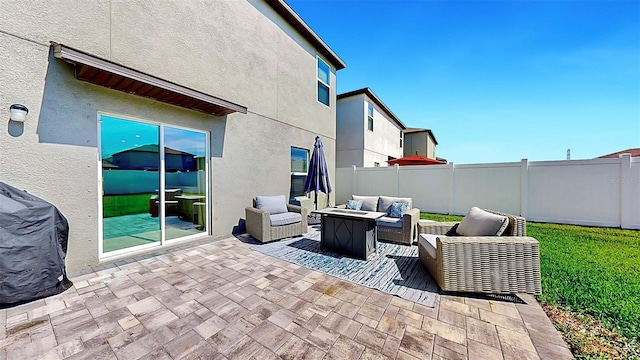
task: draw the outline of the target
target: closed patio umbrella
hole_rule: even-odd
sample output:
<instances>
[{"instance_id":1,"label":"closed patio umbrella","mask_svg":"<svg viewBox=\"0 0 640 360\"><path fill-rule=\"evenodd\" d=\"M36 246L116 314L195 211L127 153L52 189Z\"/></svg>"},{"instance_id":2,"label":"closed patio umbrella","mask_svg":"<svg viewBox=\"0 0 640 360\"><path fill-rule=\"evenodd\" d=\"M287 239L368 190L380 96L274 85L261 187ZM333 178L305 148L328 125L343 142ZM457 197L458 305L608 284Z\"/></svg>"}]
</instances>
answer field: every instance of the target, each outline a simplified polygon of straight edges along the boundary
<instances>
[{"instance_id":1,"label":"closed patio umbrella","mask_svg":"<svg viewBox=\"0 0 640 360\"><path fill-rule=\"evenodd\" d=\"M304 189L305 194L309 194L312 190L315 194L314 204L317 211L318 205L318 191L321 191L327 195L327 206L330 206L329 193L332 192L324 151L324 146L318 135L316 137L313 153L312 154L306 179Z\"/></svg>"}]
</instances>

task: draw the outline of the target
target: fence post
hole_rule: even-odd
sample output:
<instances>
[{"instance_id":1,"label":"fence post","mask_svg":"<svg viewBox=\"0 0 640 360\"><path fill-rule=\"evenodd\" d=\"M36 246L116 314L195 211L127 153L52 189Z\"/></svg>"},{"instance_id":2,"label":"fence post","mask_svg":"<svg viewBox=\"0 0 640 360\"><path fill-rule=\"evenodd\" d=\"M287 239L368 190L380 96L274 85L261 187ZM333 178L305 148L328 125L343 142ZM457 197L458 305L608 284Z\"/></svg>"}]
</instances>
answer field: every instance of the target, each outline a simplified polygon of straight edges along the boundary
<instances>
[{"instance_id":1,"label":"fence post","mask_svg":"<svg viewBox=\"0 0 640 360\"><path fill-rule=\"evenodd\" d=\"M524 158L526 159L521 159L521 171L520 178L521 182L520 187L520 216L527 218L528 216L528 169L529 165L528 163L528 159Z\"/></svg>"},{"instance_id":2,"label":"fence post","mask_svg":"<svg viewBox=\"0 0 640 360\"><path fill-rule=\"evenodd\" d=\"M631 228L633 221L633 210L634 202L631 195L633 192L632 186L634 186L634 182L632 178L631 167L631 154L627 153L619 154L620 162L620 178L617 179L620 187L620 224L621 228Z\"/></svg>"},{"instance_id":3,"label":"fence post","mask_svg":"<svg viewBox=\"0 0 640 360\"><path fill-rule=\"evenodd\" d=\"M455 199L455 189L454 182L455 166L453 162L448 163L449 169L449 196L448 213L449 215L453 214Z\"/></svg>"},{"instance_id":4,"label":"fence post","mask_svg":"<svg viewBox=\"0 0 640 360\"><path fill-rule=\"evenodd\" d=\"M400 183L399 174L400 168L398 164L394 164L394 165L396 172L396 196L400 197Z\"/></svg>"},{"instance_id":5,"label":"fence post","mask_svg":"<svg viewBox=\"0 0 640 360\"><path fill-rule=\"evenodd\" d=\"M354 165L352 165L352 171L353 169L352 178L352 194L358 194L358 192L356 190L357 178L356 180L357 173L356 166Z\"/></svg>"}]
</instances>

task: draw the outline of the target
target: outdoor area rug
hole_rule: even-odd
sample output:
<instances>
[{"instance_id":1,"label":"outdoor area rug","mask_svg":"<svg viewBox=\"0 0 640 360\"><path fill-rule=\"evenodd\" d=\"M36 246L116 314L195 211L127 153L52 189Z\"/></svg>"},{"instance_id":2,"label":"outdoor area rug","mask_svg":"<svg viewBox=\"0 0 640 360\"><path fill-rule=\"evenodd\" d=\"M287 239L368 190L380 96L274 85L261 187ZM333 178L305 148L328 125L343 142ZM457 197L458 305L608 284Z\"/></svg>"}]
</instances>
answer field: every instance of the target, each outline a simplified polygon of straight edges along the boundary
<instances>
[{"instance_id":1,"label":"outdoor area rug","mask_svg":"<svg viewBox=\"0 0 640 360\"><path fill-rule=\"evenodd\" d=\"M357 259L320 249L320 233L314 226L309 233L300 237L253 246L252 249L275 257L355 283L379 290L430 307L434 307L436 303L438 294L438 286L419 260L417 246L409 246L383 242L377 242L377 253L371 255L367 261Z\"/></svg>"}]
</instances>

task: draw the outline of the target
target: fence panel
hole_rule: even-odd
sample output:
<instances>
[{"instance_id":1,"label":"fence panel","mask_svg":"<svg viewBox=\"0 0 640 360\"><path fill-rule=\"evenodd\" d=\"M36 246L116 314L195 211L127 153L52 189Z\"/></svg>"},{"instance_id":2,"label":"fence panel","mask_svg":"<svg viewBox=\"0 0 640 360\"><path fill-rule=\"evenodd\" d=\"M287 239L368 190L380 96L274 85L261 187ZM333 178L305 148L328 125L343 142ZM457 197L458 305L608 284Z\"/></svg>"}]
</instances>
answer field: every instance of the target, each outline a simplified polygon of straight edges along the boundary
<instances>
[{"instance_id":1,"label":"fence panel","mask_svg":"<svg viewBox=\"0 0 640 360\"><path fill-rule=\"evenodd\" d=\"M374 195L397 196L398 191L397 174L395 167L374 167L372 168L360 168L356 173L356 186L355 191L357 195Z\"/></svg>"},{"instance_id":2,"label":"fence panel","mask_svg":"<svg viewBox=\"0 0 640 360\"><path fill-rule=\"evenodd\" d=\"M640 159L625 155L620 158L564 161L529 162L525 159L518 163L505 163L458 165L451 164L445 165L373 168L344 168L336 170L336 203L344 203L353 194L403 196L412 197L414 205L425 212L464 214L473 206L477 206L525 216L529 220L533 221L640 229Z\"/></svg>"},{"instance_id":3,"label":"fence panel","mask_svg":"<svg viewBox=\"0 0 640 360\"><path fill-rule=\"evenodd\" d=\"M454 191L452 213L462 215L466 214L472 206L476 206L520 215L520 181L521 163L495 163L491 164L455 165L453 184Z\"/></svg>"},{"instance_id":4,"label":"fence panel","mask_svg":"<svg viewBox=\"0 0 640 360\"><path fill-rule=\"evenodd\" d=\"M399 182L400 196L411 197L413 202L413 206L419 208L422 212L443 213L448 213L449 207L449 197L451 185L451 167L447 165L431 165L429 166L408 166L399 168Z\"/></svg>"}]
</instances>

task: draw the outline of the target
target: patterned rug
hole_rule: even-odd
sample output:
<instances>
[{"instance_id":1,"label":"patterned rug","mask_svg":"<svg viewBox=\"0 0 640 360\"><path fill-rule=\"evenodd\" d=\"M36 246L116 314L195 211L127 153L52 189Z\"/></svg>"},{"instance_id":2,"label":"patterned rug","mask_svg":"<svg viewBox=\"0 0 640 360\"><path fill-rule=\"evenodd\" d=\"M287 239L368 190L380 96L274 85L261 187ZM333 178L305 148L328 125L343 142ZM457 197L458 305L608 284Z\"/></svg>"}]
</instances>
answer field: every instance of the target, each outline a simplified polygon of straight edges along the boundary
<instances>
[{"instance_id":1,"label":"patterned rug","mask_svg":"<svg viewBox=\"0 0 640 360\"><path fill-rule=\"evenodd\" d=\"M355 283L379 290L430 307L435 307L439 290L437 285L418 258L418 251L417 246L409 246L383 242L377 242L377 253L370 255L369 259L365 261L328 251L320 250L320 233L315 226L310 228L310 232L300 237L253 246L252 249L275 257Z\"/></svg>"}]
</instances>

